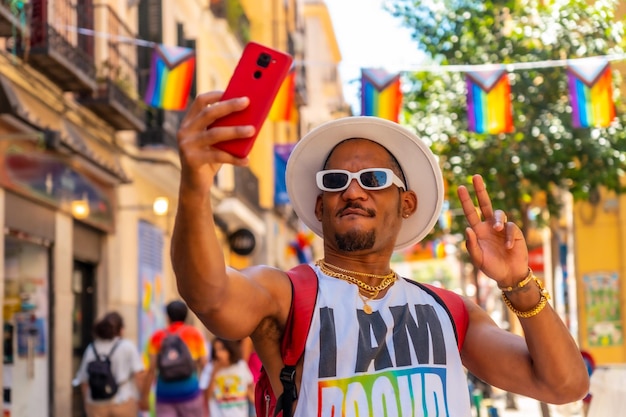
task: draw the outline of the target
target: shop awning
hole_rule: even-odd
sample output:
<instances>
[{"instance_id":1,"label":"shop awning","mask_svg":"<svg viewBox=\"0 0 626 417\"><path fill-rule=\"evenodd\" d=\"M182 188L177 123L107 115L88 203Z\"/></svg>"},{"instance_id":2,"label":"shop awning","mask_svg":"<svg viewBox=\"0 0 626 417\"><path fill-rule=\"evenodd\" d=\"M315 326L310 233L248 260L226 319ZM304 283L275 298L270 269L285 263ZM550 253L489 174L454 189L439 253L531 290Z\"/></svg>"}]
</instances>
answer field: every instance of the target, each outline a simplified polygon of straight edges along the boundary
<instances>
[{"instance_id":1,"label":"shop awning","mask_svg":"<svg viewBox=\"0 0 626 417\"><path fill-rule=\"evenodd\" d=\"M230 232L242 227L250 229L257 237L261 237L265 235L266 231L265 223L263 221L258 215L237 198L229 197L219 202L215 210L215 215L225 222Z\"/></svg>"},{"instance_id":2,"label":"shop awning","mask_svg":"<svg viewBox=\"0 0 626 417\"><path fill-rule=\"evenodd\" d=\"M97 169L109 177L109 181L127 183L131 181L121 166L117 152L113 145L94 137L83 128L68 120L62 112L69 111L61 101L50 104L46 103L10 80L0 73L0 117L21 130L32 128L41 131L47 130L58 132L58 143L47 143L52 147L61 147L60 151L64 150L76 155L86 162L86 166Z\"/></svg>"}]
</instances>

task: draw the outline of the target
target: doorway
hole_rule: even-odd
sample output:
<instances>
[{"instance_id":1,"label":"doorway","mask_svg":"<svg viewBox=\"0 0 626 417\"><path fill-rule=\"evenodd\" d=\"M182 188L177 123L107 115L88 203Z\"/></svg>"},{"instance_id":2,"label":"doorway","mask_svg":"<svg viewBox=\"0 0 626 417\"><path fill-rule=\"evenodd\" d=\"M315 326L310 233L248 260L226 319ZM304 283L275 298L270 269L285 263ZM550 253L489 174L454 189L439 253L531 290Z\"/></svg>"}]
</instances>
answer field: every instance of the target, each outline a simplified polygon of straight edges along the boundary
<instances>
[{"instance_id":1,"label":"doorway","mask_svg":"<svg viewBox=\"0 0 626 417\"><path fill-rule=\"evenodd\" d=\"M50 338L52 331L50 323L50 269L51 247L49 242L7 228L4 238L4 286L3 309L4 326L3 331L4 352L3 363L3 415L8 416L33 417L49 415L50 403L50 360L52 356Z\"/></svg>"},{"instance_id":2,"label":"doorway","mask_svg":"<svg viewBox=\"0 0 626 417\"><path fill-rule=\"evenodd\" d=\"M80 365L82 358L84 352L93 339L92 328L96 315L97 310L96 301L97 300L95 275L96 265L91 263L74 260L72 279L72 290L74 297L74 303L72 315L72 327L73 331L72 350L72 370L74 376ZM72 395L72 417L84 417L85 415L82 394L79 387L74 387Z\"/></svg>"}]
</instances>

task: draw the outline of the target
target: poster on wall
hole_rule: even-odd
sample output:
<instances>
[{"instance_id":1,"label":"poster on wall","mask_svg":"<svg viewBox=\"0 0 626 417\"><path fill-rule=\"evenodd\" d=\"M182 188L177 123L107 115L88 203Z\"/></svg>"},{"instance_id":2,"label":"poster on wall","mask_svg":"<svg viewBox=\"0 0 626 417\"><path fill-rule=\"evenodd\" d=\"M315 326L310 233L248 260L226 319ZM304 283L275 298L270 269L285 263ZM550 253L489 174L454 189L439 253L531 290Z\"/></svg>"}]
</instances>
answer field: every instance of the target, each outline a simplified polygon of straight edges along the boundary
<instances>
[{"instance_id":1,"label":"poster on wall","mask_svg":"<svg viewBox=\"0 0 626 417\"><path fill-rule=\"evenodd\" d=\"M147 346L152 333L165 326L165 306L163 282L163 254L164 246L162 230L146 222L139 222L138 258L139 308L139 336L140 350L144 357L144 362L148 366Z\"/></svg>"},{"instance_id":2,"label":"poster on wall","mask_svg":"<svg viewBox=\"0 0 626 417\"><path fill-rule=\"evenodd\" d=\"M619 276L618 272L592 272L583 275L585 310L587 314L587 318L586 322L588 342L589 346L602 347L623 345L623 330L621 319Z\"/></svg>"},{"instance_id":3,"label":"poster on wall","mask_svg":"<svg viewBox=\"0 0 626 417\"><path fill-rule=\"evenodd\" d=\"M37 356L44 356L46 353L45 322L44 318L36 317L32 314L28 313L17 313L15 316L15 321L17 325L17 352L19 357L24 358L29 357L31 353Z\"/></svg>"}]
</instances>

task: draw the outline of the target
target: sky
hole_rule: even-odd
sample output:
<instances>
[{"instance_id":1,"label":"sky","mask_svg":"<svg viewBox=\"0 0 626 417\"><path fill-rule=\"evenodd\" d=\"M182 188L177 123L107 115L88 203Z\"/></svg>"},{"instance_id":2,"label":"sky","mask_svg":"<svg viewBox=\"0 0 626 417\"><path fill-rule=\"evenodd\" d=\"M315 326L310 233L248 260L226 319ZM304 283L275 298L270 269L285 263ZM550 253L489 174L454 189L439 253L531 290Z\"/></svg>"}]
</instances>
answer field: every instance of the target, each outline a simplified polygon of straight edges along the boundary
<instances>
[{"instance_id":1,"label":"sky","mask_svg":"<svg viewBox=\"0 0 626 417\"><path fill-rule=\"evenodd\" d=\"M342 60L339 69L344 87L344 93L345 99L352 107L354 114L360 114L359 82L361 74L361 68L382 68L391 73L409 69L413 66L423 63L422 55L418 50L415 42L411 40L410 31L400 26L402 22L383 9L384 0L325 0L330 13L336 38L342 55Z\"/></svg>"}]
</instances>

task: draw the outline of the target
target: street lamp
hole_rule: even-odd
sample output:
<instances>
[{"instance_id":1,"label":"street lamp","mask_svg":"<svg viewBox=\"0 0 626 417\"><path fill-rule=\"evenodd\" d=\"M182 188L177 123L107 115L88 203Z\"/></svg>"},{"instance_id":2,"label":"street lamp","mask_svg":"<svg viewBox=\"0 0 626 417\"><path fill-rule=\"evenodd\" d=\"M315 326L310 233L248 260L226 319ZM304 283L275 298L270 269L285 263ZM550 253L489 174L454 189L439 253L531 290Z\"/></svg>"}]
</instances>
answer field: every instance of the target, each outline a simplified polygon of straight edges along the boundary
<instances>
[{"instance_id":1,"label":"street lamp","mask_svg":"<svg viewBox=\"0 0 626 417\"><path fill-rule=\"evenodd\" d=\"M89 217L90 213L89 201L86 195L83 195L81 199L75 200L72 201L70 207L71 212L74 218L79 219L84 219Z\"/></svg>"},{"instance_id":2,"label":"street lamp","mask_svg":"<svg viewBox=\"0 0 626 417\"><path fill-rule=\"evenodd\" d=\"M169 210L169 199L166 197L157 197L154 201L152 207L153 212L158 216L163 216L168 214Z\"/></svg>"}]
</instances>

